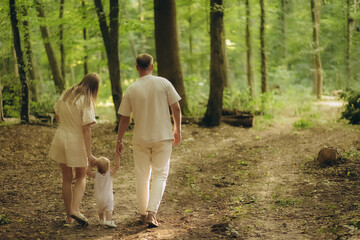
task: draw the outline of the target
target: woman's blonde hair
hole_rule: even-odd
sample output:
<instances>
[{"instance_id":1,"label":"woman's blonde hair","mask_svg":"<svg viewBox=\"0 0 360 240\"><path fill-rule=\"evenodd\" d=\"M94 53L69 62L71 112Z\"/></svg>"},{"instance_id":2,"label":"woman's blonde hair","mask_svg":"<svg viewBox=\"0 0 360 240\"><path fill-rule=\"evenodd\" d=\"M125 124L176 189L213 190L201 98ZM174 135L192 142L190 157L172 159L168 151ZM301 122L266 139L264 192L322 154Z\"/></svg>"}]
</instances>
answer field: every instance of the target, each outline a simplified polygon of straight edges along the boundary
<instances>
[{"instance_id":1,"label":"woman's blonde hair","mask_svg":"<svg viewBox=\"0 0 360 240\"><path fill-rule=\"evenodd\" d=\"M73 104L83 95L84 97L84 102L85 106L89 106L91 102L95 103L97 98L100 81L100 77L95 73L92 73L88 74L83 78L79 84L75 85L69 89L64 93L63 100Z\"/></svg>"},{"instance_id":2,"label":"woman's blonde hair","mask_svg":"<svg viewBox=\"0 0 360 240\"><path fill-rule=\"evenodd\" d=\"M99 173L101 174L105 173L109 170L110 166L110 160L105 157L101 157L96 160L96 165Z\"/></svg>"}]
</instances>

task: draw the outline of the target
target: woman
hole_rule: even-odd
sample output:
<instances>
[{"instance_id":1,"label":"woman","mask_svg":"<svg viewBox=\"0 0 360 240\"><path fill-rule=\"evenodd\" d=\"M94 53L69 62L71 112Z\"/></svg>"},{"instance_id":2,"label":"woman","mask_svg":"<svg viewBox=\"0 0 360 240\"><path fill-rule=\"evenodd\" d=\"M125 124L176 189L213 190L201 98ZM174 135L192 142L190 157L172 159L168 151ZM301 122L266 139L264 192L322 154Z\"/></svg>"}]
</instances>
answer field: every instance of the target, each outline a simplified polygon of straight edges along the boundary
<instances>
[{"instance_id":1,"label":"woman","mask_svg":"<svg viewBox=\"0 0 360 240\"><path fill-rule=\"evenodd\" d=\"M65 222L70 225L74 219L85 228L88 225L88 221L81 213L79 208L85 191L86 181L86 169L89 161L94 163L95 159L92 153L91 144L91 131L90 126L96 123L94 107L97 98L100 79L96 73L92 73L85 76L80 83L65 91L60 97L54 107L56 120L60 123L50 148L49 157L54 160L60 163L63 181L62 186L62 193L65 205L67 217ZM72 189L73 171L73 167L75 170L75 175L76 181Z\"/></svg>"}]
</instances>

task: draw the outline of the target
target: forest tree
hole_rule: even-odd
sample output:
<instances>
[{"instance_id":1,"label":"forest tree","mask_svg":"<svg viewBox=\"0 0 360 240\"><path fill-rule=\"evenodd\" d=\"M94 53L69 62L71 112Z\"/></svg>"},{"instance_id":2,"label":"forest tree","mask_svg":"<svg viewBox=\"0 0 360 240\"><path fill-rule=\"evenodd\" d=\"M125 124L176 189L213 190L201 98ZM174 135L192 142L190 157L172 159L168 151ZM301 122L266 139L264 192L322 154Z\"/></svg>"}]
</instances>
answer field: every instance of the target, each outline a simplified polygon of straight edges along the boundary
<instances>
[{"instance_id":1,"label":"forest tree","mask_svg":"<svg viewBox=\"0 0 360 240\"><path fill-rule=\"evenodd\" d=\"M223 20L224 16L224 6L222 0L211 0L210 15L210 31L211 45L210 68L210 92L205 115L203 119L203 123L208 126L219 126L222 114L223 94L224 86L227 81L227 77L225 46L225 39L224 24Z\"/></svg>"},{"instance_id":2,"label":"forest tree","mask_svg":"<svg viewBox=\"0 0 360 240\"><path fill-rule=\"evenodd\" d=\"M25 123L29 123L30 108L29 91L28 83L25 70L26 68L23 56L23 51L22 53L20 34L18 26L17 12L15 2L15 0L11 0L9 1L10 9L10 14L13 36L14 46L16 53L16 58L18 65L19 76L21 84L21 110L20 114L21 122Z\"/></svg>"},{"instance_id":3,"label":"forest tree","mask_svg":"<svg viewBox=\"0 0 360 240\"><path fill-rule=\"evenodd\" d=\"M182 98L180 102L181 107L183 115L189 115L189 110L186 97L180 61L178 42L177 26L176 21L176 9L175 0L169 0L165 1L161 0L154 0L155 35L156 54L158 65L158 75L166 78L172 83L179 94Z\"/></svg>"},{"instance_id":4,"label":"forest tree","mask_svg":"<svg viewBox=\"0 0 360 240\"><path fill-rule=\"evenodd\" d=\"M56 56L52 43L50 41L50 32L48 26L47 26L42 23L40 26L41 33L46 52L48 59L53 78L56 88L56 89L59 94L63 92L65 89L66 85L60 70ZM45 19L45 14L42 3L38 0L34 0L35 2L37 12L40 19L41 20Z\"/></svg>"},{"instance_id":5,"label":"forest tree","mask_svg":"<svg viewBox=\"0 0 360 240\"><path fill-rule=\"evenodd\" d=\"M314 93L317 97L319 100L322 96L323 78L323 73L320 55L320 46L319 42L320 28L320 18L321 4L321 0L310 0L311 2L311 12L313 28L313 91Z\"/></svg>"},{"instance_id":6,"label":"forest tree","mask_svg":"<svg viewBox=\"0 0 360 240\"><path fill-rule=\"evenodd\" d=\"M101 32L106 52L108 63L109 74L111 85L112 96L116 113L120 105L122 97L121 79L120 72L119 46L119 5L118 0L110 0L109 26L108 26L105 13L103 7L101 0L94 0L95 5ZM119 120L120 115L116 114L117 120Z\"/></svg>"}]
</instances>

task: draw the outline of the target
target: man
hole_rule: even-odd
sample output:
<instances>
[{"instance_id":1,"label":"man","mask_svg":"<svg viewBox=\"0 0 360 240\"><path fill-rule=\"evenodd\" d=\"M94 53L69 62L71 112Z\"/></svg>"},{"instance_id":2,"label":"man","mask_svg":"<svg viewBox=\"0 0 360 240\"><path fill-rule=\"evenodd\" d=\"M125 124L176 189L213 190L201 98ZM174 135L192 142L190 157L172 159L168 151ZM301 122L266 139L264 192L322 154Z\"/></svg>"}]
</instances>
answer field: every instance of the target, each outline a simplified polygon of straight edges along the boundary
<instances>
[{"instance_id":1,"label":"man","mask_svg":"<svg viewBox=\"0 0 360 240\"><path fill-rule=\"evenodd\" d=\"M140 77L136 82L129 86L123 98L120 106L118 112L121 116L119 124L116 150L120 155L124 147L122 139L130 121L130 115L132 112L135 125L133 135L133 156L135 164L136 190L139 210L141 221L149 225L149 227L156 227L159 225L156 218L156 214L162 198L169 172L170 158L172 147L181 142L181 111L179 103L180 97L170 82L164 78L152 75L153 69L153 59L151 55L147 54L140 54L136 59L137 66L136 67ZM174 127L172 127L169 110L169 106L171 107L174 123ZM152 178L151 185L150 191L150 178Z\"/></svg>"}]
</instances>

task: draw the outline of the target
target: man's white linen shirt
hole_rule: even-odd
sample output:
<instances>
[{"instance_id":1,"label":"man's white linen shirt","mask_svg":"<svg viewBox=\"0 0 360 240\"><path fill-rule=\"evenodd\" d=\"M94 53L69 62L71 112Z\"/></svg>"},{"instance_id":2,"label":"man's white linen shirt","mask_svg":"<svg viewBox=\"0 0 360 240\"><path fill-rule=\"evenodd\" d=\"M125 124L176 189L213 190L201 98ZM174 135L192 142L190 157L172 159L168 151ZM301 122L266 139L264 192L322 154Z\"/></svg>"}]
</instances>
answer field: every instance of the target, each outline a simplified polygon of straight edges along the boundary
<instances>
[{"instance_id":1,"label":"man's white linen shirt","mask_svg":"<svg viewBox=\"0 0 360 240\"><path fill-rule=\"evenodd\" d=\"M118 114L129 117L132 111L135 125L133 136L133 144L145 144L174 139L173 130L170 117L169 106L181 100L181 98L171 83L166 78L151 75L147 75L140 78L135 82L129 86L125 93L118 111Z\"/></svg>"}]
</instances>

